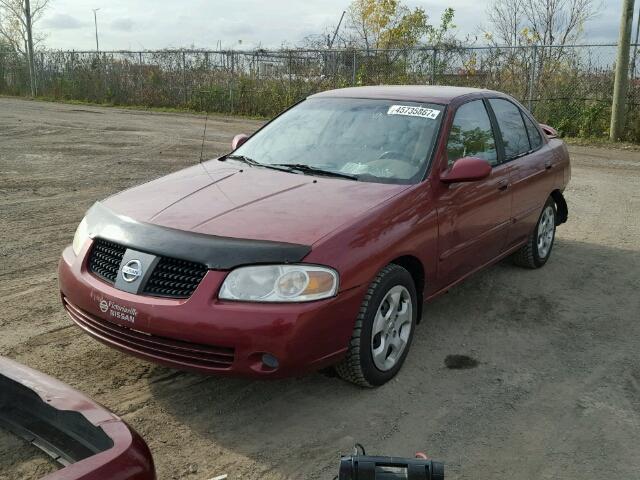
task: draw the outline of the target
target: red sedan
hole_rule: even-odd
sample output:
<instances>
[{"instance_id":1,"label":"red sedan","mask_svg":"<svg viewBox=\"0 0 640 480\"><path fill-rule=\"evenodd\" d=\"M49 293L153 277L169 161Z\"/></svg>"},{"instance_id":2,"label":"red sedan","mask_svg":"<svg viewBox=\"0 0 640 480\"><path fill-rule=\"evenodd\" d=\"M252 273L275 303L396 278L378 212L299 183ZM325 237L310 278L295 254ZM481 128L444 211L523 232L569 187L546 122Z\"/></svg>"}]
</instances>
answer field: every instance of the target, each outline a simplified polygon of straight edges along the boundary
<instances>
[{"instance_id":1,"label":"red sedan","mask_svg":"<svg viewBox=\"0 0 640 480\"><path fill-rule=\"evenodd\" d=\"M541 268L551 256L556 226L567 220L567 206L562 193L571 177L567 149L550 128L540 125L516 100L499 92L454 87L402 86L349 88L316 94L295 105L250 137L239 135L234 139L233 152L120 193L92 206L78 228L72 245L64 251L58 270L63 304L76 324L94 338L125 352L169 366L217 374L237 374L268 378L296 375L330 366L346 379L363 386L379 386L394 377L406 358L424 303L479 270L511 254L517 264L530 268Z\"/></svg>"}]
</instances>

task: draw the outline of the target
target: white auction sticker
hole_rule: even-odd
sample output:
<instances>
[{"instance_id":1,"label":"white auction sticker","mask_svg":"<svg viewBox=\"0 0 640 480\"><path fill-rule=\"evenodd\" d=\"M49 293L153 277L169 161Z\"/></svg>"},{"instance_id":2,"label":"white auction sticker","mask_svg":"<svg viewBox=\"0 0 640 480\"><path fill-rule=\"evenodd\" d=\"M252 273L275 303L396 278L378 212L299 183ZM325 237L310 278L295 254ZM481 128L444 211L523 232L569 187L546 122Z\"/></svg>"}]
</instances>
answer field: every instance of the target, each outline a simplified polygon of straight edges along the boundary
<instances>
[{"instance_id":1,"label":"white auction sticker","mask_svg":"<svg viewBox=\"0 0 640 480\"><path fill-rule=\"evenodd\" d=\"M428 108L414 106L398 105L392 105L389 109L387 113L389 115L400 115L420 117L425 118L432 119L436 119L441 111Z\"/></svg>"}]
</instances>

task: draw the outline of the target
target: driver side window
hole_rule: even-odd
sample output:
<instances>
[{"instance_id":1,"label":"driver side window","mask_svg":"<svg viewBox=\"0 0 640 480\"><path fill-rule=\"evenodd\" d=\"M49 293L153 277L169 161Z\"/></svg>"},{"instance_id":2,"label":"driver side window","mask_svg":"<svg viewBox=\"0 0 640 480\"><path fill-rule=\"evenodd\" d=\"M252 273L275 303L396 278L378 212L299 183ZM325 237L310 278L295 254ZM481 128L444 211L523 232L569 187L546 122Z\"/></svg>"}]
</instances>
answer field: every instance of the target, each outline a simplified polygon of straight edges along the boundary
<instances>
[{"instance_id":1,"label":"driver side window","mask_svg":"<svg viewBox=\"0 0 640 480\"><path fill-rule=\"evenodd\" d=\"M485 160L494 167L498 162L496 146L491 123L484 104L482 100L475 100L460 106L456 112L449 136L447 145L448 165L451 166L456 160L468 156L474 156Z\"/></svg>"}]
</instances>

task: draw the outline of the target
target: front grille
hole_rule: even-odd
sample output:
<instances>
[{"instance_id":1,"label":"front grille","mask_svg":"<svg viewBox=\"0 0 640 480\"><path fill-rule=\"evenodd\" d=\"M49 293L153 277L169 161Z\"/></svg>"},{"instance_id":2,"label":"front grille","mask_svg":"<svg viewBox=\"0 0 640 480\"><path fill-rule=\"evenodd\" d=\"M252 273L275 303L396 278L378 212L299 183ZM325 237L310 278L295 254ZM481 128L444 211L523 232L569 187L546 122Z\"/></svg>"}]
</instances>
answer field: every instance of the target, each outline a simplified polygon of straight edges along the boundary
<instances>
[{"instance_id":1,"label":"front grille","mask_svg":"<svg viewBox=\"0 0 640 480\"><path fill-rule=\"evenodd\" d=\"M143 293L154 296L178 298L188 298L197 287L207 271L207 267L204 265L183 260L166 257L161 257L146 285Z\"/></svg>"},{"instance_id":2,"label":"front grille","mask_svg":"<svg viewBox=\"0 0 640 480\"><path fill-rule=\"evenodd\" d=\"M115 283L120 264L127 248L115 243L100 239L96 239L93 245L88 264L89 270L100 278L111 284Z\"/></svg>"},{"instance_id":3,"label":"front grille","mask_svg":"<svg viewBox=\"0 0 640 480\"><path fill-rule=\"evenodd\" d=\"M152 296L174 298L187 298L191 296L207 272L207 268L205 265L175 258L159 256L159 260L145 286L143 294ZM103 239L95 239L88 262L89 271L111 285L115 283L121 261L126 251L126 247Z\"/></svg>"},{"instance_id":4,"label":"front grille","mask_svg":"<svg viewBox=\"0 0 640 480\"><path fill-rule=\"evenodd\" d=\"M165 362L177 367L212 371L230 368L234 362L235 354L235 348L193 343L147 334L106 321L86 312L70 302L67 298L63 297L64 306L73 321L85 331L95 338L107 344L144 357Z\"/></svg>"}]
</instances>

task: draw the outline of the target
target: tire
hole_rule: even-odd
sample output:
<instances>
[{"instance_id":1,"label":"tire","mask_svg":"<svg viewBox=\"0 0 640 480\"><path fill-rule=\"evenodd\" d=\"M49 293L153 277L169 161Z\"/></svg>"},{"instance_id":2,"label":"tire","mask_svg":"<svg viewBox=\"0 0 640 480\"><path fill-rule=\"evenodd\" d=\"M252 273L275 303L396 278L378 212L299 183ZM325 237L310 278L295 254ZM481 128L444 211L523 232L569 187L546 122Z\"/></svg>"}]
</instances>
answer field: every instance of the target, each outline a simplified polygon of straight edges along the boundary
<instances>
[{"instance_id":1,"label":"tire","mask_svg":"<svg viewBox=\"0 0 640 480\"><path fill-rule=\"evenodd\" d=\"M554 242L557 222L557 211L555 203L550 196L543 208L536 225L529 237L526 244L519 250L515 252L512 258L515 264L527 268L534 269L539 268L545 265L550 256Z\"/></svg>"},{"instance_id":2,"label":"tire","mask_svg":"<svg viewBox=\"0 0 640 480\"><path fill-rule=\"evenodd\" d=\"M416 324L418 308L415 284L410 274L406 269L394 264L389 264L379 272L368 288L355 323L347 354L343 361L336 366L335 370L341 378L360 386L369 388L382 385L392 379L400 370L409 350ZM395 299L398 299L396 307L393 307Z\"/></svg>"}]
</instances>

